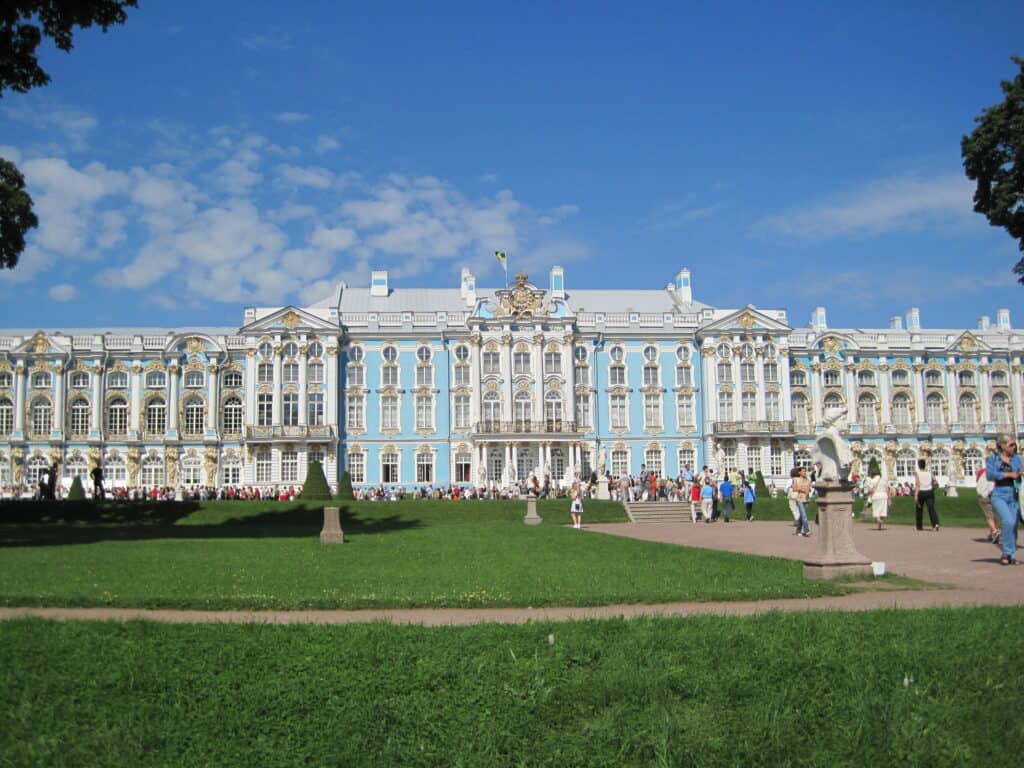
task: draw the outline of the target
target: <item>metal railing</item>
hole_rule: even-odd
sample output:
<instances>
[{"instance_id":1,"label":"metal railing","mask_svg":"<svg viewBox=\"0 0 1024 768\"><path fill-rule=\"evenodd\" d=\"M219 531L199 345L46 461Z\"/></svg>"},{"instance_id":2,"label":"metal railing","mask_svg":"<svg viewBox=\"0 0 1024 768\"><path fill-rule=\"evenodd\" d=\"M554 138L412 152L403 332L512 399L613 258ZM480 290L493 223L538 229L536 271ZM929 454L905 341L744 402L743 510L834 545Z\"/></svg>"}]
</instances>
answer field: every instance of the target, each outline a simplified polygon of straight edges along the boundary
<instances>
[{"instance_id":1,"label":"metal railing","mask_svg":"<svg viewBox=\"0 0 1024 768\"><path fill-rule=\"evenodd\" d=\"M715 434L765 434L788 433L794 432L794 422L790 420L769 421L765 420L756 420L754 421L741 421L717 422L713 424L713 430Z\"/></svg>"},{"instance_id":2,"label":"metal railing","mask_svg":"<svg viewBox=\"0 0 1024 768\"><path fill-rule=\"evenodd\" d=\"M514 420L512 421L487 421L477 422L474 426L474 431L478 434L578 434L580 430L575 422L560 420L526 421Z\"/></svg>"}]
</instances>

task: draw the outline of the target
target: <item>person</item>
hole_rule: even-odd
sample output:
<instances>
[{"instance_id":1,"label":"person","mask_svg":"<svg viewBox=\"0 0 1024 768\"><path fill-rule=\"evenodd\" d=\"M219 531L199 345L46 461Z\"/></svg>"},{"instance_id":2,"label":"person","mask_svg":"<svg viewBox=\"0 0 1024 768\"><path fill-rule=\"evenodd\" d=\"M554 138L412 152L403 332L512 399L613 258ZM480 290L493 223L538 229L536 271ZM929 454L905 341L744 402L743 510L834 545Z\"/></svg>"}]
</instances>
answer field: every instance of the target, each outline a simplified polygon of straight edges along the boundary
<instances>
[{"instance_id":1,"label":"person","mask_svg":"<svg viewBox=\"0 0 1024 768\"><path fill-rule=\"evenodd\" d=\"M748 522L754 520L753 510L756 499L756 494L754 486L749 480L744 482L743 489L743 496L746 512L746 518Z\"/></svg>"},{"instance_id":2,"label":"person","mask_svg":"<svg viewBox=\"0 0 1024 768\"><path fill-rule=\"evenodd\" d=\"M582 494L576 494L572 500L570 509L573 526L576 529L582 529L582 517L583 511Z\"/></svg>"},{"instance_id":3,"label":"person","mask_svg":"<svg viewBox=\"0 0 1024 768\"><path fill-rule=\"evenodd\" d=\"M1022 462L1017 450L1016 440L1008 434L1001 434L997 440L997 451L988 457L986 464L986 478L994 484L990 497L993 509L1000 519L1002 556L1000 561L1001 565L1016 565L1016 542L1020 507L1017 495L1017 485L1020 481L1022 470Z\"/></svg>"},{"instance_id":4,"label":"person","mask_svg":"<svg viewBox=\"0 0 1024 768\"><path fill-rule=\"evenodd\" d=\"M103 485L103 469L98 465L91 470L90 474L93 484L93 501L102 501L105 497Z\"/></svg>"},{"instance_id":5,"label":"person","mask_svg":"<svg viewBox=\"0 0 1024 768\"><path fill-rule=\"evenodd\" d=\"M976 489L979 507L984 515L989 531L987 537L990 542L998 545L1000 538L1000 531L996 524L995 514L991 501L991 493L994 488L994 484L988 480L986 467L982 466L976 474Z\"/></svg>"},{"instance_id":6,"label":"person","mask_svg":"<svg viewBox=\"0 0 1024 768\"><path fill-rule=\"evenodd\" d=\"M728 523L731 522L731 516L734 509L734 504L733 495L735 488L727 472L719 487L719 494L724 522Z\"/></svg>"},{"instance_id":7,"label":"person","mask_svg":"<svg viewBox=\"0 0 1024 768\"><path fill-rule=\"evenodd\" d=\"M700 494L702 515L705 523L712 523L713 503L715 495L715 488L713 482L706 478L702 485Z\"/></svg>"},{"instance_id":8,"label":"person","mask_svg":"<svg viewBox=\"0 0 1024 768\"><path fill-rule=\"evenodd\" d=\"M890 499L888 483L884 480L878 467L873 467L865 488L867 500L871 507L872 515L876 522L879 530L884 530L883 522L887 516Z\"/></svg>"},{"instance_id":9,"label":"person","mask_svg":"<svg viewBox=\"0 0 1024 768\"><path fill-rule=\"evenodd\" d=\"M790 493L791 501L795 501L795 528L794 535L810 536L807 513L807 505L810 499L811 483L807 475L807 467L796 467L794 471L793 484Z\"/></svg>"},{"instance_id":10,"label":"person","mask_svg":"<svg viewBox=\"0 0 1024 768\"><path fill-rule=\"evenodd\" d=\"M701 502L701 486L699 482L695 481L689 486L689 493L692 523L696 523L698 518L698 513Z\"/></svg>"},{"instance_id":11,"label":"person","mask_svg":"<svg viewBox=\"0 0 1024 768\"><path fill-rule=\"evenodd\" d=\"M927 504L932 530L937 532L940 528L935 505L935 491L936 481L933 473L926 469L926 463L924 459L919 459L915 473L915 486L914 490L915 506L915 521L917 530L922 532L923 528L922 522L924 506Z\"/></svg>"},{"instance_id":12,"label":"person","mask_svg":"<svg viewBox=\"0 0 1024 768\"><path fill-rule=\"evenodd\" d=\"M47 496L48 500L52 501L56 500L56 491L60 476L59 471L59 466L58 461L54 460L51 465L49 476L49 482L47 490Z\"/></svg>"}]
</instances>

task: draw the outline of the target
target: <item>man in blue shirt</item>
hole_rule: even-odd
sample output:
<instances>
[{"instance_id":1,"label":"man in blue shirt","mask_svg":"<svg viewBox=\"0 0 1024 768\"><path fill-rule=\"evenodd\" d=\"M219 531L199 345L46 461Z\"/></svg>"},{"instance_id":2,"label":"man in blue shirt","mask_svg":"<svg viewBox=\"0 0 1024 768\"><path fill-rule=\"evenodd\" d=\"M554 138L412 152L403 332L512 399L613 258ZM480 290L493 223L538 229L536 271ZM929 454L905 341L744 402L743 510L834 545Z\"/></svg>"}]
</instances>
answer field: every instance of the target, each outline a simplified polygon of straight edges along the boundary
<instances>
[{"instance_id":1,"label":"man in blue shirt","mask_svg":"<svg viewBox=\"0 0 1024 768\"><path fill-rule=\"evenodd\" d=\"M731 517L734 507L733 495L734 491L734 486L729 477L727 472L719 487L719 492L723 518L726 523L731 522Z\"/></svg>"}]
</instances>

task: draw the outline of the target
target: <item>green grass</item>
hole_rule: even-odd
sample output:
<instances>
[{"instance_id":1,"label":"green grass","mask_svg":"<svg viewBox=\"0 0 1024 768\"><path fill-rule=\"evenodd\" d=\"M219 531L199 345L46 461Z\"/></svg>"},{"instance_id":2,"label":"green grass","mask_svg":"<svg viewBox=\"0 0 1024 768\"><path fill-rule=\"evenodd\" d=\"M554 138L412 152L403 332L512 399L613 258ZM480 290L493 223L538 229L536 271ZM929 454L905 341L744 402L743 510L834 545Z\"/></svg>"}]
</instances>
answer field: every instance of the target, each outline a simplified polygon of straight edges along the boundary
<instances>
[{"instance_id":1,"label":"green grass","mask_svg":"<svg viewBox=\"0 0 1024 768\"><path fill-rule=\"evenodd\" d=\"M1024 610L1019 607L895 612L779 614L745 618L613 621L431 629L382 625L316 626L53 623L37 620L0 623L0 764L13 767L172 766L497 766L997 766L1018 764L1024 733L1019 665L1024 646Z\"/></svg>"},{"instance_id":2,"label":"green grass","mask_svg":"<svg viewBox=\"0 0 1024 768\"><path fill-rule=\"evenodd\" d=\"M816 596L850 591L850 585L804 580L799 562L630 540L569 529L566 502L554 501L538 505L546 524L534 527L523 525L524 503L411 501L399 503L349 503L343 514L346 545L322 546L318 539L322 511L299 504L225 502L188 506L158 505L133 511L120 508L101 510L101 521L81 521L85 513L64 514L75 521L0 526L0 604L238 609L304 609L400 607L474 607L584 605L648 602L729 600ZM617 504L588 504L587 522L626 519Z\"/></svg>"},{"instance_id":3,"label":"green grass","mask_svg":"<svg viewBox=\"0 0 1024 768\"><path fill-rule=\"evenodd\" d=\"M985 520L978 506L976 492L972 489L959 489L959 497L952 498L939 494L936 501L936 507L942 526L981 528L986 526ZM755 520L778 520L793 521L787 499L781 496L774 498L759 498L754 507ZM889 512L888 523L902 525L915 525L914 498L910 497L896 497ZM874 523L862 499L857 499L853 505L859 519ZM812 500L808 513L811 520L815 519L817 504ZM745 514L742 505L738 505L734 516L740 518ZM926 509L923 516L925 526L929 524Z\"/></svg>"}]
</instances>

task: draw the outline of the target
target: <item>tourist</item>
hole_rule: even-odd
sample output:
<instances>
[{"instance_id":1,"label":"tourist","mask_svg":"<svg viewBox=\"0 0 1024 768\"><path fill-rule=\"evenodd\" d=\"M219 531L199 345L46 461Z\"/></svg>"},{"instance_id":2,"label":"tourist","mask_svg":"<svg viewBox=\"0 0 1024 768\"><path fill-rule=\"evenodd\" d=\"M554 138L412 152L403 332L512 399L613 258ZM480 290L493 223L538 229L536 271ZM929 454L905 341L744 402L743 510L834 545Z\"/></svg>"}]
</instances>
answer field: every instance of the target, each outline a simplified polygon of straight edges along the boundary
<instances>
[{"instance_id":1,"label":"tourist","mask_svg":"<svg viewBox=\"0 0 1024 768\"><path fill-rule=\"evenodd\" d=\"M810 536L807 513L807 506L810 498L811 488L811 483L807 475L807 467L798 467L793 470L792 487L789 494L791 505L791 509L794 513L795 521L795 528L794 535L800 535L806 537Z\"/></svg>"},{"instance_id":2,"label":"tourist","mask_svg":"<svg viewBox=\"0 0 1024 768\"><path fill-rule=\"evenodd\" d=\"M989 456L986 465L986 478L994 484L990 497L993 509L1000 519L1001 525L1002 565L1016 565L1016 541L1020 509L1017 492L1022 470L1022 461L1017 452L1017 444L1014 438L1006 434L998 436L996 453Z\"/></svg>"},{"instance_id":3,"label":"tourist","mask_svg":"<svg viewBox=\"0 0 1024 768\"><path fill-rule=\"evenodd\" d=\"M987 477L986 467L982 466L976 474L976 491L978 499L978 504L985 518L989 531L987 537L991 543L999 544L1000 532L996 524L994 511L991 500L991 493L995 486Z\"/></svg>"},{"instance_id":4,"label":"tourist","mask_svg":"<svg viewBox=\"0 0 1024 768\"><path fill-rule=\"evenodd\" d=\"M883 522L887 516L890 499L890 491L887 482L883 479L879 467L873 467L869 473L869 477L865 489L866 503L871 505L872 515L876 522L878 531L884 529Z\"/></svg>"},{"instance_id":5,"label":"tourist","mask_svg":"<svg viewBox=\"0 0 1024 768\"><path fill-rule=\"evenodd\" d=\"M692 523L696 523L698 518L698 512L701 505L701 486L699 482L695 481L689 486L689 496L690 502Z\"/></svg>"},{"instance_id":6,"label":"tourist","mask_svg":"<svg viewBox=\"0 0 1024 768\"><path fill-rule=\"evenodd\" d=\"M709 478L705 477L700 491L701 507L703 517L705 523L711 523L713 520L713 507L716 490L713 481Z\"/></svg>"},{"instance_id":7,"label":"tourist","mask_svg":"<svg viewBox=\"0 0 1024 768\"><path fill-rule=\"evenodd\" d=\"M753 510L756 499L756 492L753 484L749 480L744 482L743 487L743 497L746 513L746 518L748 522L754 520Z\"/></svg>"},{"instance_id":8,"label":"tourist","mask_svg":"<svg viewBox=\"0 0 1024 768\"><path fill-rule=\"evenodd\" d=\"M935 491L936 481L933 473L926 469L926 463L924 459L919 459L915 477L914 495L915 501L915 514L916 530L923 531L922 520L924 507L927 503L931 526L933 531L939 531L939 521L935 507Z\"/></svg>"},{"instance_id":9,"label":"tourist","mask_svg":"<svg viewBox=\"0 0 1024 768\"><path fill-rule=\"evenodd\" d=\"M724 522L729 523L734 509L734 504L733 495L735 487L731 480L728 471L719 487L719 496Z\"/></svg>"},{"instance_id":10,"label":"tourist","mask_svg":"<svg viewBox=\"0 0 1024 768\"><path fill-rule=\"evenodd\" d=\"M573 498L571 504L570 509L573 526L576 529L582 529L582 517L583 511L582 494L576 494Z\"/></svg>"}]
</instances>

